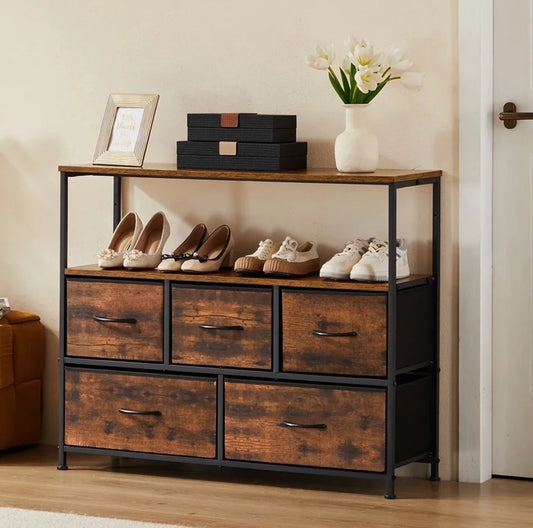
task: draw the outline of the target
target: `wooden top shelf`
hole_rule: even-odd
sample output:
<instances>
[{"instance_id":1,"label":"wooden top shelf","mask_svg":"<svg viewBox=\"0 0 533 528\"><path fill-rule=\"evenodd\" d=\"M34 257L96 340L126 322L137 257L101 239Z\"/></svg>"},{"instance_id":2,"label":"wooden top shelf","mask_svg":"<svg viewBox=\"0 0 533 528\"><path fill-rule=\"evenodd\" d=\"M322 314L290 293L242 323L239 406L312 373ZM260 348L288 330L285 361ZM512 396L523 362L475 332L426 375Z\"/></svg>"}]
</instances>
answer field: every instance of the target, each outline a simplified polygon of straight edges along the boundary
<instances>
[{"instance_id":1,"label":"wooden top shelf","mask_svg":"<svg viewBox=\"0 0 533 528\"><path fill-rule=\"evenodd\" d=\"M271 286L276 285L284 287L307 288L335 290L344 290L366 292L388 292L388 282L379 282L335 281L322 279L316 275L311 275L303 277L287 278L282 278L263 276L242 276L237 274L232 270L226 269L215 273L203 274L181 273L169 273L151 270L100 269L96 264L68 268L64 271L66 276L85 277L99 279L168 280L183 282L226 284L242 286ZM397 280L398 290L425 284L432 278L427 275L410 275L409 278Z\"/></svg>"},{"instance_id":2,"label":"wooden top shelf","mask_svg":"<svg viewBox=\"0 0 533 528\"><path fill-rule=\"evenodd\" d=\"M327 183L349 184L353 183L380 184L390 184L404 182L414 182L442 177L442 170L405 170L379 169L372 173L342 173L332 169L315 169L273 172L187 169L178 169L172 164L147 164L142 167L126 167L83 164L81 165L60 165L57 170L71 176L94 175L128 177L163 178L211 180L255 181L276 182Z\"/></svg>"}]
</instances>

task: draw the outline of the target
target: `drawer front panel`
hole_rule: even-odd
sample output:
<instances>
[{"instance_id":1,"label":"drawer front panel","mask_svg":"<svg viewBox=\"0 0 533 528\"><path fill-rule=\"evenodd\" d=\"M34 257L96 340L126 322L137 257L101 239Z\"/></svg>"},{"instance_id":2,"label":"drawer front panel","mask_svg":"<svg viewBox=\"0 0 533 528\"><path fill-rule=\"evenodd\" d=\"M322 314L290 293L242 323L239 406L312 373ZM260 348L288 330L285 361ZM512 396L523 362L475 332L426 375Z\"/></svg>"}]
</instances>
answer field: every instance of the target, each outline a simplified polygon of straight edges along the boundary
<instances>
[{"instance_id":1,"label":"drawer front panel","mask_svg":"<svg viewBox=\"0 0 533 528\"><path fill-rule=\"evenodd\" d=\"M159 284L96 282L67 280L67 356L74 356L137 361L163 362L163 287Z\"/></svg>"},{"instance_id":2,"label":"drawer front panel","mask_svg":"<svg viewBox=\"0 0 533 528\"><path fill-rule=\"evenodd\" d=\"M339 468L380 472L385 470L385 419L386 397L385 392L341 389L296 387L283 385L255 384L228 381L225 385L225 458L230 459L284 464ZM307 428L282 426L283 422L307 426Z\"/></svg>"},{"instance_id":3,"label":"drawer front panel","mask_svg":"<svg viewBox=\"0 0 533 528\"><path fill-rule=\"evenodd\" d=\"M214 380L204 379L183 379L95 372L66 369L65 408L65 443L69 445L214 458L216 450L216 384Z\"/></svg>"},{"instance_id":4,"label":"drawer front panel","mask_svg":"<svg viewBox=\"0 0 533 528\"><path fill-rule=\"evenodd\" d=\"M178 364L264 369L271 369L271 346L272 298L270 290L200 288L175 286L172 291L172 362Z\"/></svg>"},{"instance_id":5,"label":"drawer front panel","mask_svg":"<svg viewBox=\"0 0 533 528\"><path fill-rule=\"evenodd\" d=\"M362 376L386 377L387 356L387 330L386 295L370 295L310 292L282 291L283 333L283 370L289 372L302 372Z\"/></svg>"}]
</instances>

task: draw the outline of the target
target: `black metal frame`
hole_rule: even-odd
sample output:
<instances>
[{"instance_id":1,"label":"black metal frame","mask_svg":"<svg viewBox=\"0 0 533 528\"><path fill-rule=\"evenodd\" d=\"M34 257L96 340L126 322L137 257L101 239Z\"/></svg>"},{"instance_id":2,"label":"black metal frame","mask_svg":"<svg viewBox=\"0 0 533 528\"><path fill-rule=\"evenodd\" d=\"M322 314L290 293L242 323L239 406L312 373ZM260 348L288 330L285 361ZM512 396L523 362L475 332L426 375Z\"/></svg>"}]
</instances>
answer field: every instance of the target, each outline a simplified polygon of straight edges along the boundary
<instances>
[{"instance_id":1,"label":"black metal frame","mask_svg":"<svg viewBox=\"0 0 533 528\"><path fill-rule=\"evenodd\" d=\"M162 279L164 290L163 337L163 363L75 358L66 358L66 269L68 265L68 183L70 177L92 175L88 172L61 172L60 199L60 287L59 426L58 469L67 469L67 453L82 453L210 465L280 471L330 476L381 479L385 481L385 498L395 499L395 468L413 462L425 462L431 465L431 480L439 480L439 336L440 244L440 177L396 182L359 182L355 185L386 185L388 189L388 248L395 248L397 236L397 191L402 188L420 185L432 185L432 275L430 280L434 290L433 316L434 328L434 360L396 370L397 293L401 289L414 286L418 283L396 285L396 252L389 249L387 304L387 378L346 377L342 376L289 373L281 372L280 357L281 330L280 326L281 290L278 285L265 286L272 289L273 318L272 339L272 370L267 371L213 367L175 365L171 363L170 337L171 321L171 298L172 280ZM386 467L384 472L373 472L228 460L224 458L224 380L227 378L285 382L349 387L356 386L370 390L385 390L387 395L386 430ZM65 424L65 367L108 369L118 371L133 370L140 375L174 374L208 376L217 380L217 429L216 458L210 459L152 453L69 446L64 444ZM396 392L398 375L416 371L426 372L433 380L433 415L431 450L402 461L396 461ZM113 229L117 226L121 217L121 176L100 174L113 177ZM78 280L106 280L102 279L71 276ZM115 283L126 279L110 279Z\"/></svg>"}]
</instances>

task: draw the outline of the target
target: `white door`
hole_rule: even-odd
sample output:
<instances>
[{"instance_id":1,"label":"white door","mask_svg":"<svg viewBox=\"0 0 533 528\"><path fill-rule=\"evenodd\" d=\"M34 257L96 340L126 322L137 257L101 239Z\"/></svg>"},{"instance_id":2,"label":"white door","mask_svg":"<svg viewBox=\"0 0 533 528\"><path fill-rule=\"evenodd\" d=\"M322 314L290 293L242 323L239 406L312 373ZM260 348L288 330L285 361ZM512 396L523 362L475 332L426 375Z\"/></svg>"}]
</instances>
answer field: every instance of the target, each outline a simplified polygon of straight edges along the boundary
<instances>
[{"instance_id":1,"label":"white door","mask_svg":"<svg viewBox=\"0 0 533 528\"><path fill-rule=\"evenodd\" d=\"M493 474L533 478L533 120L519 120L513 129L506 129L498 117L506 102L515 102L518 112L533 112L533 0L494 0L494 114L493 227Z\"/></svg>"}]
</instances>

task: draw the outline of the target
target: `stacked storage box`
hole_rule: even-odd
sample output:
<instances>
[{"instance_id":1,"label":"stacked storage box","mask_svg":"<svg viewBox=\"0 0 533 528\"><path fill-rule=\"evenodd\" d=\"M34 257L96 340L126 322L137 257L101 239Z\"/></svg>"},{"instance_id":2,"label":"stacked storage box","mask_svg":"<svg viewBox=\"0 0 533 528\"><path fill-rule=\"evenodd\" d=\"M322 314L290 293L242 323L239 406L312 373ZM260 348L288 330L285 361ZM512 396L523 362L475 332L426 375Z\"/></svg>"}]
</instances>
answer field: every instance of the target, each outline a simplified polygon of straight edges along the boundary
<instances>
[{"instance_id":1,"label":"stacked storage box","mask_svg":"<svg viewBox=\"0 0 533 528\"><path fill-rule=\"evenodd\" d=\"M245 170L256 171L276 171L305 169L307 165L307 142L296 142L296 115L233 114L188 114L188 141L177 141L177 168Z\"/></svg>"}]
</instances>

